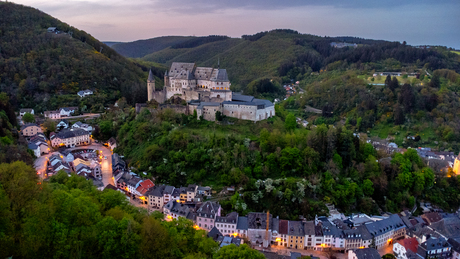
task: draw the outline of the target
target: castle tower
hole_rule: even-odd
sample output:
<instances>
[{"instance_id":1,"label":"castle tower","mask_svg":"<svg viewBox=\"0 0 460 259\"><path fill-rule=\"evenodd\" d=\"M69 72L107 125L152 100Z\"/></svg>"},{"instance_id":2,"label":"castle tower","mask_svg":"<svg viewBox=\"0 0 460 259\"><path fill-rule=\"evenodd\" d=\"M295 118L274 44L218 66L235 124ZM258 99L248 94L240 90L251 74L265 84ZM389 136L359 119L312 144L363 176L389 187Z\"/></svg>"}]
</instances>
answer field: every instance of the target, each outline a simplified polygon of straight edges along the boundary
<instances>
[{"instance_id":1,"label":"castle tower","mask_svg":"<svg viewBox=\"0 0 460 259\"><path fill-rule=\"evenodd\" d=\"M168 72L166 69L164 76L164 85L165 87L170 86L169 78L168 73Z\"/></svg>"},{"instance_id":2,"label":"castle tower","mask_svg":"<svg viewBox=\"0 0 460 259\"><path fill-rule=\"evenodd\" d=\"M148 101L151 101L153 98L153 94L155 91L155 79L151 70L150 68L149 75L149 76L147 80L147 85L148 97Z\"/></svg>"}]
</instances>

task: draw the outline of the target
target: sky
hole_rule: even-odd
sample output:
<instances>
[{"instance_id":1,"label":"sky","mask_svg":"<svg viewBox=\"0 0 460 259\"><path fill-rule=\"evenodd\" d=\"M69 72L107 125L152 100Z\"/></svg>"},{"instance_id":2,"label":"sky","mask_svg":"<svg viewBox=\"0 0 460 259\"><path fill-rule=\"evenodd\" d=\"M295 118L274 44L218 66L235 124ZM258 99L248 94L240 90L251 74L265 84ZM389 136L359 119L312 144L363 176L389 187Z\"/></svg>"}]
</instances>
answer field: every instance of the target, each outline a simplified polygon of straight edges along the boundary
<instances>
[{"instance_id":1,"label":"sky","mask_svg":"<svg viewBox=\"0 0 460 259\"><path fill-rule=\"evenodd\" d=\"M460 0L383 0L379 1L365 0L255 0L57 0L9 0L15 3L32 6L77 28L85 31L102 41L117 41L126 42L163 36L177 35L186 36L226 35L233 37L275 29L292 29L302 33L324 36L352 36L371 39L380 39L392 41L405 41L411 45L440 45L460 49Z\"/></svg>"}]
</instances>

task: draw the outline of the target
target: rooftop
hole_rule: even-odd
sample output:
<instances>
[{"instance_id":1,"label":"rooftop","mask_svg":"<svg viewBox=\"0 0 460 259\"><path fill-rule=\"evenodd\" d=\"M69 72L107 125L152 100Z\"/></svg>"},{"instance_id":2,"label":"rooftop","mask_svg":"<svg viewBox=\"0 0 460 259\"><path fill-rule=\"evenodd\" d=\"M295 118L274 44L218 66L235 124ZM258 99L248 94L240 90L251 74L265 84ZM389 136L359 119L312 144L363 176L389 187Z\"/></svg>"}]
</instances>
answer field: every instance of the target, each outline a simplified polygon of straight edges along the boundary
<instances>
[{"instance_id":1,"label":"rooftop","mask_svg":"<svg viewBox=\"0 0 460 259\"><path fill-rule=\"evenodd\" d=\"M357 259L381 259L381 257L376 249L372 248L365 248L363 249L357 249L353 250L357 257Z\"/></svg>"}]
</instances>

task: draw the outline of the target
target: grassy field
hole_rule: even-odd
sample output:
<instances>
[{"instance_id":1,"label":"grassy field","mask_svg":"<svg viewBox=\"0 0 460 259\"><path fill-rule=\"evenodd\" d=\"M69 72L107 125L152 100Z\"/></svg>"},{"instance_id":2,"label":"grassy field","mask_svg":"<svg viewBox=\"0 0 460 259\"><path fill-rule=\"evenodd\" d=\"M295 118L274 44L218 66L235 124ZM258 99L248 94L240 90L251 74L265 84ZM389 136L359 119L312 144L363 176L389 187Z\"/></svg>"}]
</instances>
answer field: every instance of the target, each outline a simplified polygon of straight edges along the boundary
<instances>
[{"instance_id":1,"label":"grassy field","mask_svg":"<svg viewBox=\"0 0 460 259\"><path fill-rule=\"evenodd\" d=\"M360 77L363 79L366 79L368 83L377 84L384 84L386 79L386 77L384 76L380 76L364 78L362 78L366 76L357 76ZM402 76L396 76L397 80L401 83L410 83L411 81L414 77L409 77L405 78ZM371 81L372 78L374 78L374 81Z\"/></svg>"},{"instance_id":2,"label":"grassy field","mask_svg":"<svg viewBox=\"0 0 460 259\"><path fill-rule=\"evenodd\" d=\"M387 124L379 123L372 129L370 129L369 137L378 137L382 139L386 139L388 137L399 146L403 146L403 142L407 142L407 136L414 136L419 135L421 139L417 142L417 146L434 147L434 140L439 138L436 133L433 127L429 124L424 125L424 127L419 129L418 127L396 126L392 124Z\"/></svg>"},{"instance_id":3,"label":"grassy field","mask_svg":"<svg viewBox=\"0 0 460 259\"><path fill-rule=\"evenodd\" d=\"M451 52L456 54L459 55L460 55L460 51L451 51Z\"/></svg>"}]
</instances>

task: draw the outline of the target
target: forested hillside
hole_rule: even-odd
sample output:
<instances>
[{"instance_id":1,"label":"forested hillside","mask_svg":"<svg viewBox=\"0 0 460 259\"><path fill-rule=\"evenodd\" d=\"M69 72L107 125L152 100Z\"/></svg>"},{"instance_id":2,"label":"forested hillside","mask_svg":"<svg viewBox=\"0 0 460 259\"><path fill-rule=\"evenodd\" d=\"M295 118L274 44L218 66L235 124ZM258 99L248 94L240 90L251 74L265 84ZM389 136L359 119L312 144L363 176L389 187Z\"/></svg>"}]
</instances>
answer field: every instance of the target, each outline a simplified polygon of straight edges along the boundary
<instances>
[{"instance_id":1,"label":"forested hillside","mask_svg":"<svg viewBox=\"0 0 460 259\"><path fill-rule=\"evenodd\" d=\"M79 106L90 111L93 104L98 104L97 109L101 110L102 105L114 102L123 95L131 103L145 101L145 81L147 74L142 69L90 35L66 24L36 9L11 3L0 2L0 91L7 92L10 97L11 104L16 107L33 107L39 112L48 109L53 109L59 106ZM95 95L81 103L76 93L85 89L95 90ZM47 32L48 27L56 27L61 33Z\"/></svg>"},{"instance_id":2,"label":"forested hillside","mask_svg":"<svg viewBox=\"0 0 460 259\"><path fill-rule=\"evenodd\" d=\"M0 92L0 163L8 163L16 161L24 161L30 164L33 162L33 153L30 149L29 151L23 138L18 135L18 126L14 109L12 105L10 104L9 99L6 93Z\"/></svg>"},{"instance_id":3,"label":"forested hillside","mask_svg":"<svg viewBox=\"0 0 460 259\"><path fill-rule=\"evenodd\" d=\"M142 59L168 65L174 62L195 62L200 66L216 66L220 59L220 67L228 69L233 91L245 90L248 84L256 80L271 79L279 88L282 83L311 78L312 73L335 70L343 71L348 70L370 71L374 70L391 71L415 71L422 68L426 70L447 69L460 71L459 56L445 48L441 47L425 49L413 47L403 43L347 37L322 37L306 34L301 34L292 30L274 30L250 35L244 35L240 38L221 38L217 41L205 42L206 37L189 38L186 42L178 44L171 42L169 47L158 43L162 50L156 50L149 54L142 57ZM155 40L163 42L164 37L143 41L121 44L126 49L137 53L137 57L141 55L138 51L138 46L144 44L153 50ZM330 45L334 42L356 43L357 47L336 48Z\"/></svg>"},{"instance_id":4,"label":"forested hillside","mask_svg":"<svg viewBox=\"0 0 460 259\"><path fill-rule=\"evenodd\" d=\"M283 218L296 219L299 214L309 218L328 212L324 203L333 203L345 213L357 211L374 214L379 210L397 212L404 208L412 208L418 200L428 200L448 210L460 206L460 177L447 177L446 172L435 172L424 164L413 148L403 155L398 153L390 157L385 153L379 153L364 139L358 139L353 133L353 128L349 125L336 127L323 125L310 129L298 128L294 115L277 106L275 118L256 123L243 121L230 120L230 125L219 125L213 122L198 121L192 116L176 114L172 110L156 111L152 115L147 109L137 115L130 109L112 111L100 118L101 131L97 138L106 139L112 136L117 137L118 147L115 151L124 155L130 166L155 178L157 182L180 186L194 183L211 186L215 189L234 185L242 196L236 195L227 201L220 201L226 212L235 210L243 214L249 211L263 211L269 209L272 214Z\"/></svg>"}]
</instances>

